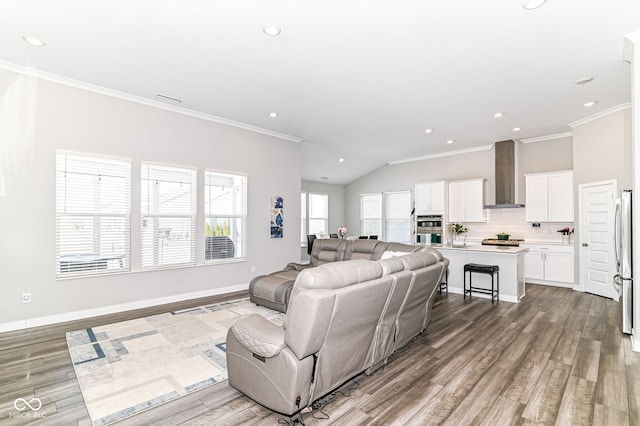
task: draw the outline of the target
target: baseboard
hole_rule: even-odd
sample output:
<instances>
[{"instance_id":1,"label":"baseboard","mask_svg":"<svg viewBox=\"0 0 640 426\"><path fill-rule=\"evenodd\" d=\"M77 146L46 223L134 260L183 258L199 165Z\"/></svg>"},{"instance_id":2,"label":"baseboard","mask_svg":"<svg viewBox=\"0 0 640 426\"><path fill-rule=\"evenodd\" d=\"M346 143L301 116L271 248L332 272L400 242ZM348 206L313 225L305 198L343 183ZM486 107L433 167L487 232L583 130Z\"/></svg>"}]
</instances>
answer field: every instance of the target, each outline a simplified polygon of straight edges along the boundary
<instances>
[{"instance_id":1,"label":"baseboard","mask_svg":"<svg viewBox=\"0 0 640 426\"><path fill-rule=\"evenodd\" d=\"M48 316L32 318L14 322L0 323L0 333L19 330L77 320L131 310L144 308L188 300L247 290L249 285L248 283L202 291L181 294L114 305Z\"/></svg>"},{"instance_id":2,"label":"baseboard","mask_svg":"<svg viewBox=\"0 0 640 426\"><path fill-rule=\"evenodd\" d=\"M532 279L526 279L526 283L529 284L534 284L550 286L557 287L574 289L575 290L581 291L583 290L578 290L577 286L575 284L571 283L563 283L559 282L542 280Z\"/></svg>"},{"instance_id":3,"label":"baseboard","mask_svg":"<svg viewBox=\"0 0 640 426\"><path fill-rule=\"evenodd\" d=\"M516 296L500 295L499 297L499 301L514 303L520 303ZM449 287L449 292L457 294L463 295L463 289L455 287ZM477 293L473 293L471 297L478 298L482 298L489 299L491 298L489 294Z\"/></svg>"},{"instance_id":4,"label":"baseboard","mask_svg":"<svg viewBox=\"0 0 640 426\"><path fill-rule=\"evenodd\" d=\"M632 345L632 350L635 352L640 352L640 338L634 334L631 334L630 337Z\"/></svg>"}]
</instances>

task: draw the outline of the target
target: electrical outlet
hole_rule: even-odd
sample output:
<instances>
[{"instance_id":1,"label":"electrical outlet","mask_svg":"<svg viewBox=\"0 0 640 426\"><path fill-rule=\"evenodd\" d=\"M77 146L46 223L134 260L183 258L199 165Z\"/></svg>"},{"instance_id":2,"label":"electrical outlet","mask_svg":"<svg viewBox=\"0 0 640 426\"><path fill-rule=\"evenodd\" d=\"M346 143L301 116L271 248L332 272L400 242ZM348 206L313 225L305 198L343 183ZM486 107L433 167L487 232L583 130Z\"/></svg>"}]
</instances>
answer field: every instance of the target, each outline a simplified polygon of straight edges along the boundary
<instances>
[{"instance_id":1,"label":"electrical outlet","mask_svg":"<svg viewBox=\"0 0 640 426\"><path fill-rule=\"evenodd\" d=\"M22 302L25 303L30 303L31 301L31 293L23 293L22 296Z\"/></svg>"},{"instance_id":2,"label":"electrical outlet","mask_svg":"<svg viewBox=\"0 0 640 426\"><path fill-rule=\"evenodd\" d=\"M251 266L251 272L254 273L256 272L256 268L255 266Z\"/></svg>"}]
</instances>

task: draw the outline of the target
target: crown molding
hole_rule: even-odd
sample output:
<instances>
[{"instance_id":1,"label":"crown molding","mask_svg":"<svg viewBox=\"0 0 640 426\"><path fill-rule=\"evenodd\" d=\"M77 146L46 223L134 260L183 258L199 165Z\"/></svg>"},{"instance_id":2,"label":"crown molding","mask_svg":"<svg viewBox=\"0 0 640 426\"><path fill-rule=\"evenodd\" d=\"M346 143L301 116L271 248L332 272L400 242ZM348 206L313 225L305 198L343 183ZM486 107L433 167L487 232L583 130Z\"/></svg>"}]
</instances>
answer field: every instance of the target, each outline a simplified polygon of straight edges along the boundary
<instances>
[{"instance_id":1,"label":"crown molding","mask_svg":"<svg viewBox=\"0 0 640 426\"><path fill-rule=\"evenodd\" d=\"M240 122L204 113L178 106L166 104L162 102L114 90L54 74L46 72L36 69L2 61L0 61L0 69L43 80L64 85L75 88L116 98L127 101L133 102L147 106L173 112L184 115L253 132L297 143L302 142L303 138L300 138L266 129Z\"/></svg>"},{"instance_id":2,"label":"crown molding","mask_svg":"<svg viewBox=\"0 0 640 426\"><path fill-rule=\"evenodd\" d=\"M573 134L570 132L562 132L564 133L553 134L544 136L523 139L519 140L524 144L546 141L569 137L573 137Z\"/></svg>"},{"instance_id":3,"label":"crown molding","mask_svg":"<svg viewBox=\"0 0 640 426\"><path fill-rule=\"evenodd\" d=\"M388 165L392 165L405 163L424 160L431 159L446 157L470 153L482 151L489 150L493 148L493 144L462 150L452 151L434 154L417 157L415 157L387 162Z\"/></svg>"},{"instance_id":4,"label":"crown molding","mask_svg":"<svg viewBox=\"0 0 640 426\"><path fill-rule=\"evenodd\" d=\"M614 113L628 109L631 109L631 103L624 103L626 104L621 104L600 112L576 121L567 124L569 127L574 128L602 118Z\"/></svg>"}]
</instances>

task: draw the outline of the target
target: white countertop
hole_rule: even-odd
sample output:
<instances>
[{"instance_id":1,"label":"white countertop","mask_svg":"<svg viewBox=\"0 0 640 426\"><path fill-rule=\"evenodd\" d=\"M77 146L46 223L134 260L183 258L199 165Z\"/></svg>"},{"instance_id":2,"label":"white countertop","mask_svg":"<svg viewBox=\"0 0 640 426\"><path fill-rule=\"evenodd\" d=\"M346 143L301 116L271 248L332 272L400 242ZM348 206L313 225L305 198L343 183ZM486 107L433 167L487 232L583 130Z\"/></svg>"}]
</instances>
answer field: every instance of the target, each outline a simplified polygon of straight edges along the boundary
<instances>
[{"instance_id":1,"label":"white countertop","mask_svg":"<svg viewBox=\"0 0 640 426\"><path fill-rule=\"evenodd\" d=\"M444 245L440 247L435 247L439 250L450 250L472 252L484 252L500 254L510 254L514 255L528 251L529 249L524 247L502 246L495 246L483 245L477 246L455 247Z\"/></svg>"}]
</instances>

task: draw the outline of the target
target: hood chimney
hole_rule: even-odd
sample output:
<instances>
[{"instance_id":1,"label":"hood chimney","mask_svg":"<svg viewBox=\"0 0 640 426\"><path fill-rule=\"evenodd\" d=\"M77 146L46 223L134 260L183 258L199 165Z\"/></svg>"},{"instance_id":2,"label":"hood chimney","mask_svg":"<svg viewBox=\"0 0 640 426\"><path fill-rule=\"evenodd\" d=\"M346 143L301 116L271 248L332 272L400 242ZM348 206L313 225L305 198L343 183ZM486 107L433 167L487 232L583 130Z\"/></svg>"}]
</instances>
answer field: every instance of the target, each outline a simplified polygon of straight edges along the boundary
<instances>
[{"instance_id":1,"label":"hood chimney","mask_svg":"<svg viewBox=\"0 0 640 426\"><path fill-rule=\"evenodd\" d=\"M507 141L496 142L494 146L495 152L495 205L488 205L484 208L513 208L524 207L524 204L515 204L515 192L516 188L515 173L515 144L513 140L505 140Z\"/></svg>"}]
</instances>

